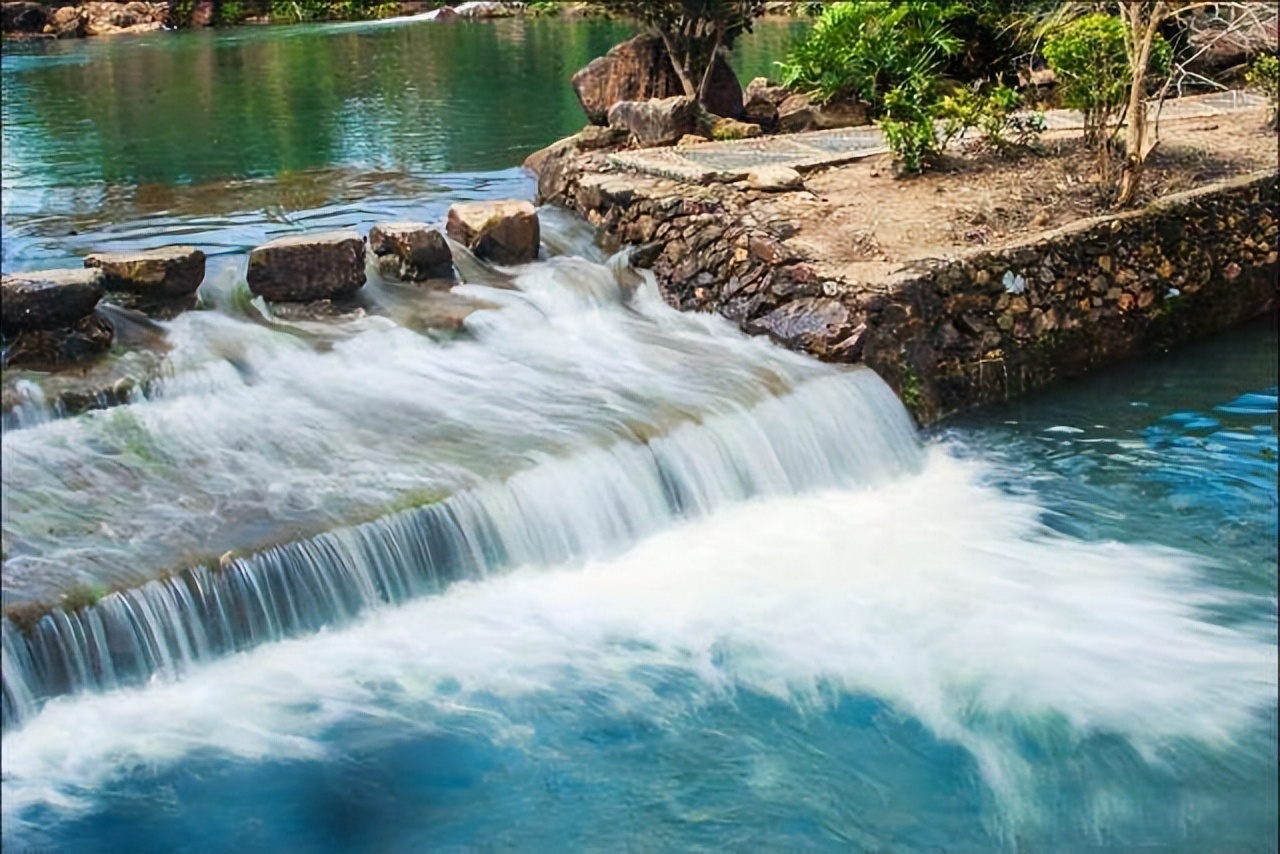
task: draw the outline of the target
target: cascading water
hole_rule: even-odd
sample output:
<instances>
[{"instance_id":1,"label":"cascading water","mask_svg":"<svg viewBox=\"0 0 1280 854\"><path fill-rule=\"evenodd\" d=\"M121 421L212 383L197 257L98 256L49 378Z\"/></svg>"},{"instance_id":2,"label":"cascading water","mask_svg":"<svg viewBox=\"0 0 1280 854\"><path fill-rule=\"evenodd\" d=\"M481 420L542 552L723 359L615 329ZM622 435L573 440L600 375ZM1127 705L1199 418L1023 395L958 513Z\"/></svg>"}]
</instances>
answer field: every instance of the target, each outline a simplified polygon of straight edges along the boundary
<instances>
[{"instance_id":1,"label":"cascading water","mask_svg":"<svg viewBox=\"0 0 1280 854\"><path fill-rule=\"evenodd\" d=\"M469 337L439 342L376 316L325 329L212 310L169 323L169 370L144 396L109 411L33 419L4 433L7 596L19 602L69 579L104 578L126 587L78 610L54 608L27 630L2 622L5 842L70 841L102 806L96 792L174 787L184 803L218 802L199 780L219 780L287 811L268 780L302 793L348 743L383 766L445 738L454 768L505 766L502 791L537 792L516 847L549 851L566 838L559 781L625 779L626 795L607 796L583 831L596 847L624 847L628 835L658 827L657 850L724 847L692 828L738 826L750 841L785 847L812 834L769 815L815 815L843 846L905 840L904 850L1017 848L1019 838L1091 843L1169 833L1182 815L1199 815L1187 851L1231 825L1255 839L1267 816L1231 793L1187 787L1205 750L1254 783L1270 777L1264 743L1274 729L1275 645L1265 601L1202 583L1206 564L1176 549L1079 539L1051 529L1037 503L990 486L991 471L938 443L922 448L901 405L872 372L821 365L736 333L716 318L676 314L619 265L564 257L529 267L512 282L458 289L487 306L466 320ZM397 836L328 837L225 825L222 811L203 815L204 843L216 850L418 848L499 838L451 819ZM171 533L201 529L252 550L147 579L174 559ZM432 754L406 773L405 805L447 797L423 770L440 761ZM925 825L903 830L890 810L865 811L885 799L906 802ZM633 739L655 753L657 776L617 752ZM141 819L147 844L183 830L157 814ZM630 800L666 804L667 818L637 818L622 810ZM670 792L669 774L695 778L709 768L723 781ZM48 515L77 489L91 492L72 520Z\"/></svg>"}]
</instances>

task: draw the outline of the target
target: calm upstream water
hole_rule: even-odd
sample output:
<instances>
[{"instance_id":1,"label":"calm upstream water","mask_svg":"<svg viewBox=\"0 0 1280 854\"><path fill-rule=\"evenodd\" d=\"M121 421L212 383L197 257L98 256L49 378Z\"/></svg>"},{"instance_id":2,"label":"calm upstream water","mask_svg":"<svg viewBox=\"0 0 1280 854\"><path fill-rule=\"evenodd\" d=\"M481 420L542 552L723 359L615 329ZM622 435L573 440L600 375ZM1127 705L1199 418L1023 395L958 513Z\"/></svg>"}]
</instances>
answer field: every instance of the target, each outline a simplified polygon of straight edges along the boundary
<instances>
[{"instance_id":1,"label":"calm upstream water","mask_svg":"<svg viewBox=\"0 0 1280 854\"><path fill-rule=\"evenodd\" d=\"M335 324L286 320L243 296L244 250L271 235L394 219L439 221L454 200L532 196L522 156L583 124L566 77L628 33L618 24L543 20L450 25L416 22L260 29L6 47L3 59L3 269L74 266L86 251L190 242L214 254L199 310L163 324L163 376L125 406L62 418L29 382L3 433L4 598L11 606L68 590L126 588L71 616L56 610L26 633L4 621L0 813L5 851L107 852L392 851L1274 852L1277 847L1277 339L1273 320L919 434L874 373L826 366L741 335L717 318L671 312L650 282L599 251L586 225L544 209L545 262L499 271L460 257L463 284L446 296L371 280L367 317ZM767 72L795 28L768 25L738 50L743 77ZM440 313L466 316L460 331L439 333Z\"/></svg>"}]
</instances>

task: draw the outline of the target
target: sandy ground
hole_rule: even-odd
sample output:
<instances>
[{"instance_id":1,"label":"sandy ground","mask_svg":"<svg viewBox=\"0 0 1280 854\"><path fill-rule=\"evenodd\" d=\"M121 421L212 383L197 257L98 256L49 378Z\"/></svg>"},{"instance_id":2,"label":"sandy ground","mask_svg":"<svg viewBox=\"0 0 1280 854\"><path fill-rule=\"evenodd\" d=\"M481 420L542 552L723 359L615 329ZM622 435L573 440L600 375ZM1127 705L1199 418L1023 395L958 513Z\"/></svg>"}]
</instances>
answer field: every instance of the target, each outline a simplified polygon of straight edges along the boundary
<instances>
[{"instance_id":1,"label":"sandy ground","mask_svg":"<svg viewBox=\"0 0 1280 854\"><path fill-rule=\"evenodd\" d=\"M757 195L750 206L796 224L799 232L787 242L820 260L827 272L853 282L879 279L913 260L954 255L969 250L1025 240L1040 232L1110 211L1109 186L1098 180L1094 156L1083 144L1078 130L1045 133L1037 150L1004 155L974 150L949 155L932 170L916 177L895 178L887 155L806 175L807 193L789 193L782 196ZM1259 107L1220 117L1161 122L1159 144L1149 157L1139 203L1256 170L1277 167L1277 133L1267 125L1268 109Z\"/></svg>"}]
</instances>

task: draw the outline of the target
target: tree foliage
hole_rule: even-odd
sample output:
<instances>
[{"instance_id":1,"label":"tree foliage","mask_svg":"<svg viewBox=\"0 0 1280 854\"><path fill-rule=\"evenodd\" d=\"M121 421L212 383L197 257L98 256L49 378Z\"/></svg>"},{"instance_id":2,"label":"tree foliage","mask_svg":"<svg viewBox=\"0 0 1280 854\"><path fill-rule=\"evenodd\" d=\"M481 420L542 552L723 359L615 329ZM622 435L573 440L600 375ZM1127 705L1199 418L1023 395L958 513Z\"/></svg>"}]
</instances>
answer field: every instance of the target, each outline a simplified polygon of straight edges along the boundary
<instances>
[{"instance_id":1,"label":"tree foliage","mask_svg":"<svg viewBox=\"0 0 1280 854\"><path fill-rule=\"evenodd\" d=\"M1126 48L1124 23L1116 16L1098 13L1079 18L1065 25L1047 38L1043 49L1044 57L1057 78L1059 96L1064 106L1081 111L1084 115L1085 135L1091 141L1097 142L1117 118L1127 102L1132 75ZM1155 64L1167 71L1170 52L1167 42L1159 38L1159 57Z\"/></svg>"},{"instance_id":2,"label":"tree foliage","mask_svg":"<svg viewBox=\"0 0 1280 854\"><path fill-rule=\"evenodd\" d=\"M614 13L639 21L662 38L686 96L702 101L708 88L717 54L723 49L731 49L738 36L751 31L755 19L764 13L764 0L600 0L600 4Z\"/></svg>"}]
</instances>

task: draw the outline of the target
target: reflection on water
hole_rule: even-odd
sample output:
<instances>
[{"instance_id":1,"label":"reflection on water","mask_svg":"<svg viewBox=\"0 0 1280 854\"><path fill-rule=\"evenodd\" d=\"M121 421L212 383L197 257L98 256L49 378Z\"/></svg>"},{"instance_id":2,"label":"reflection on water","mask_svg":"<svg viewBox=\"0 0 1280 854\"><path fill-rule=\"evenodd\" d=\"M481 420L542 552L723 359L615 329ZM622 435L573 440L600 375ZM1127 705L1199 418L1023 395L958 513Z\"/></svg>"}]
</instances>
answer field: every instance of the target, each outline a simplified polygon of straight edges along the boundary
<instances>
[{"instance_id":1,"label":"reflection on water","mask_svg":"<svg viewBox=\"0 0 1280 854\"><path fill-rule=\"evenodd\" d=\"M260 28L7 45L3 58L3 269L71 266L86 252L186 241L212 252L244 248L282 229L363 225L377 218L439 218L450 200L531 196L534 186L517 166L527 154L582 127L585 120L568 80L576 70L633 32L624 22L536 18L445 25L429 22ZM740 43L733 62L743 78L769 73L803 23L764 23Z\"/></svg>"}]
</instances>

